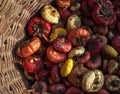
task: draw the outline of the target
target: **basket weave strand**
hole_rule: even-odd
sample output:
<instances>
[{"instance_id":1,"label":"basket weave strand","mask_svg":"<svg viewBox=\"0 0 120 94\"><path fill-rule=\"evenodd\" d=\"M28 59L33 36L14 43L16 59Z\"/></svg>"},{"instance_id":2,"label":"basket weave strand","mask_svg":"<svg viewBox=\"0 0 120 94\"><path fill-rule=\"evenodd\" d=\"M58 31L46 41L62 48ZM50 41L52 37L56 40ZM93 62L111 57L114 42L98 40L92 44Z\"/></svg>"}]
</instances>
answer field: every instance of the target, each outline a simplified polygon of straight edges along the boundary
<instances>
[{"instance_id":1,"label":"basket weave strand","mask_svg":"<svg viewBox=\"0 0 120 94\"><path fill-rule=\"evenodd\" d=\"M24 92L27 88L28 86L27 81L21 72L16 68L15 63L21 59L17 57L14 53L15 48L17 44L25 38L25 29L24 29L26 24L30 18L32 16L44 5L50 3L50 0L0 0L0 94L24 94Z\"/></svg>"}]
</instances>

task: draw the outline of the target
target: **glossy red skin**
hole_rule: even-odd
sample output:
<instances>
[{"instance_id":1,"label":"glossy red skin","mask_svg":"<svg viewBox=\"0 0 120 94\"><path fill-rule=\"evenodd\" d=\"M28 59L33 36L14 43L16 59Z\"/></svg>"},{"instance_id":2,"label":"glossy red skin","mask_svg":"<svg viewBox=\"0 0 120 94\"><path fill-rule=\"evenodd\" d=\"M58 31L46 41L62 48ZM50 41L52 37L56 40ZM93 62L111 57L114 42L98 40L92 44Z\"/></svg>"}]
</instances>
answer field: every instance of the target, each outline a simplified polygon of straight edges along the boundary
<instances>
[{"instance_id":1,"label":"glossy red skin","mask_svg":"<svg viewBox=\"0 0 120 94\"><path fill-rule=\"evenodd\" d=\"M68 40L74 45L72 46L76 46L81 45L81 41L77 41L77 39L84 39L85 43L86 42L90 39L91 35L89 31L87 29L81 28L76 28L78 29L74 29L70 31L68 35Z\"/></svg>"},{"instance_id":2,"label":"glossy red skin","mask_svg":"<svg viewBox=\"0 0 120 94\"><path fill-rule=\"evenodd\" d=\"M85 64L86 67L90 69L95 69L99 68L102 64L102 60L100 55L95 55L91 56L91 59L86 63Z\"/></svg>"},{"instance_id":3,"label":"glossy red skin","mask_svg":"<svg viewBox=\"0 0 120 94\"><path fill-rule=\"evenodd\" d=\"M81 64L83 64L87 62L90 58L91 57L90 52L86 51L85 52L85 53L77 59L77 63L78 62Z\"/></svg>"},{"instance_id":4,"label":"glossy red skin","mask_svg":"<svg viewBox=\"0 0 120 94\"><path fill-rule=\"evenodd\" d=\"M60 83L56 83L56 84L49 85L49 91L53 94L65 94L66 88L64 84Z\"/></svg>"},{"instance_id":5,"label":"glossy red skin","mask_svg":"<svg viewBox=\"0 0 120 94\"><path fill-rule=\"evenodd\" d=\"M64 20L67 20L72 14L72 13L69 9L65 8L60 8L59 6L58 10L61 16Z\"/></svg>"},{"instance_id":6,"label":"glossy red skin","mask_svg":"<svg viewBox=\"0 0 120 94\"><path fill-rule=\"evenodd\" d=\"M72 49L72 45L70 41L69 41L65 38L58 38L54 40L53 43L53 47L58 51L67 53L68 52Z\"/></svg>"},{"instance_id":7,"label":"glossy red skin","mask_svg":"<svg viewBox=\"0 0 120 94\"><path fill-rule=\"evenodd\" d=\"M28 22L28 24L27 29L30 36L39 36L41 39L43 36L43 35L47 37L50 33L51 29L51 24L50 23L45 21L41 18L37 17L33 18ZM37 27L37 30L34 30L34 27ZM40 31L38 31L39 28Z\"/></svg>"},{"instance_id":8,"label":"glossy red skin","mask_svg":"<svg viewBox=\"0 0 120 94\"><path fill-rule=\"evenodd\" d=\"M120 35L116 36L115 36L112 41L112 45L119 53L120 51Z\"/></svg>"},{"instance_id":9,"label":"glossy red skin","mask_svg":"<svg viewBox=\"0 0 120 94\"><path fill-rule=\"evenodd\" d=\"M110 1L109 3L109 0L108 0L104 3L105 5L105 7L109 9L107 10L110 11L109 16L108 17L105 13L105 15L101 13L101 10L103 7L101 4L97 4L95 5L92 13L92 17L95 22L99 25L107 25L105 26L112 25L117 19L117 17L115 12L113 8L113 4L112 6ZM104 9L105 9L105 8L104 8Z\"/></svg>"},{"instance_id":10,"label":"glossy red skin","mask_svg":"<svg viewBox=\"0 0 120 94\"><path fill-rule=\"evenodd\" d=\"M43 68L43 60L38 56L30 56L26 58L23 60L23 67L27 72L31 73L35 73L39 71ZM33 61L35 62L31 62L32 59L36 58L38 59L36 60Z\"/></svg>"},{"instance_id":11,"label":"glossy red skin","mask_svg":"<svg viewBox=\"0 0 120 94\"><path fill-rule=\"evenodd\" d=\"M94 32L96 32L98 34L102 35L106 35L108 32L108 27L106 26L96 26L93 28Z\"/></svg>"},{"instance_id":12,"label":"glossy red skin","mask_svg":"<svg viewBox=\"0 0 120 94\"><path fill-rule=\"evenodd\" d=\"M71 87L69 88L68 88L65 94L83 94L83 92L79 89L81 88Z\"/></svg>"},{"instance_id":13,"label":"glossy red skin","mask_svg":"<svg viewBox=\"0 0 120 94\"><path fill-rule=\"evenodd\" d=\"M49 75L49 74L48 70L43 69L43 70L40 71L36 73L36 79L40 79L44 77L48 77Z\"/></svg>"},{"instance_id":14,"label":"glossy red skin","mask_svg":"<svg viewBox=\"0 0 120 94\"><path fill-rule=\"evenodd\" d=\"M26 41L25 41L18 46L16 50L16 55L22 58L24 58L28 57L32 55L36 52L38 51L41 46L41 40L37 37L32 37L32 38Z\"/></svg>"},{"instance_id":15,"label":"glossy red skin","mask_svg":"<svg viewBox=\"0 0 120 94\"><path fill-rule=\"evenodd\" d=\"M88 5L88 1L90 0L82 0L81 5L81 9L85 16L86 16L90 17L92 12L92 10L90 6Z\"/></svg>"},{"instance_id":16,"label":"glossy red skin","mask_svg":"<svg viewBox=\"0 0 120 94\"><path fill-rule=\"evenodd\" d=\"M65 61L66 59L67 58L65 53L59 52L55 50L53 46L49 46L46 51L47 58L52 62L57 64Z\"/></svg>"},{"instance_id":17,"label":"glossy red skin","mask_svg":"<svg viewBox=\"0 0 120 94\"><path fill-rule=\"evenodd\" d=\"M58 65L53 65L51 69L51 78L53 82L59 82L61 79L60 73L60 69Z\"/></svg>"},{"instance_id":18,"label":"glossy red skin","mask_svg":"<svg viewBox=\"0 0 120 94\"><path fill-rule=\"evenodd\" d=\"M91 54L98 54L101 50L102 46L102 42L96 39L91 39L90 41L89 39L88 45L88 49Z\"/></svg>"}]
</instances>

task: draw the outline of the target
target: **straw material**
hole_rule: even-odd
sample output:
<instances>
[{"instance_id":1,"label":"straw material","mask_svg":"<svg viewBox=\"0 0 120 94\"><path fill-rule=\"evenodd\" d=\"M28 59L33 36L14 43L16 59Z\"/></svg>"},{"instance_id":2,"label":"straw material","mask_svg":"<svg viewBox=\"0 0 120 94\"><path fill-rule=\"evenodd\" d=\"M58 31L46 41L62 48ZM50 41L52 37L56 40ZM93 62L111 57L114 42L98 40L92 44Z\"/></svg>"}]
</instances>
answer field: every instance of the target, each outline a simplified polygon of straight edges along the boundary
<instances>
[{"instance_id":1,"label":"straw material","mask_svg":"<svg viewBox=\"0 0 120 94\"><path fill-rule=\"evenodd\" d=\"M0 94L24 94L24 91L27 89L28 85L27 81L20 70L18 69L17 68L15 64L19 59L15 54L15 49L17 45L18 44L24 40L25 36L25 26L28 21L32 15L33 16L36 12L36 11L40 9L44 4L47 4L51 1L49 0L0 0Z\"/></svg>"}]
</instances>

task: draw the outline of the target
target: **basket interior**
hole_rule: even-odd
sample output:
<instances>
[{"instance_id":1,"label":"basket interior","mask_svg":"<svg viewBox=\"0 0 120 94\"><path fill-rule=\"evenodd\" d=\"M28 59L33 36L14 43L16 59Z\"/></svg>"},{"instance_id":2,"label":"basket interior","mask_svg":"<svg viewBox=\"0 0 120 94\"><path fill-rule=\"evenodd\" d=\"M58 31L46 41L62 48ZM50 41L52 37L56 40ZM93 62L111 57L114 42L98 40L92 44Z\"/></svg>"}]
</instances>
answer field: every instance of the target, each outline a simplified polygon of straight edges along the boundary
<instances>
[{"instance_id":1,"label":"basket interior","mask_svg":"<svg viewBox=\"0 0 120 94\"><path fill-rule=\"evenodd\" d=\"M27 81L18 67L16 63L20 60L19 59L14 53L14 49L15 50L17 44L21 43L26 37L25 30L25 26L27 22L30 18L32 16L45 4L47 4L51 2L50 0L0 0L0 53L1 51L0 58L0 94L26 94L24 93L23 93L29 85L28 85Z\"/></svg>"}]
</instances>

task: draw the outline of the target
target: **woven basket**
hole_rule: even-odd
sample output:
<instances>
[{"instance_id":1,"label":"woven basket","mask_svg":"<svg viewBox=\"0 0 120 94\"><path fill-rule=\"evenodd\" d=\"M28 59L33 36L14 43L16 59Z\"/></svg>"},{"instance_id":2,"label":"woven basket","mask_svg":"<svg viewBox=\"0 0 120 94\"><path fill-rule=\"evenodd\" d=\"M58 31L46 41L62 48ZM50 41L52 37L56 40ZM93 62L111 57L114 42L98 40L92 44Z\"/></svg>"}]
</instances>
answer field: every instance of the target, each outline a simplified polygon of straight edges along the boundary
<instances>
[{"instance_id":1,"label":"woven basket","mask_svg":"<svg viewBox=\"0 0 120 94\"><path fill-rule=\"evenodd\" d=\"M47 4L51 2L50 0L0 0L0 94L25 94L24 92L28 87L28 83L24 76L23 75L22 71L16 66L16 62L20 59L14 55L14 50L16 46L19 42L22 42L25 37L25 26L30 17L34 15L38 9L39 10L44 4Z\"/></svg>"}]
</instances>

